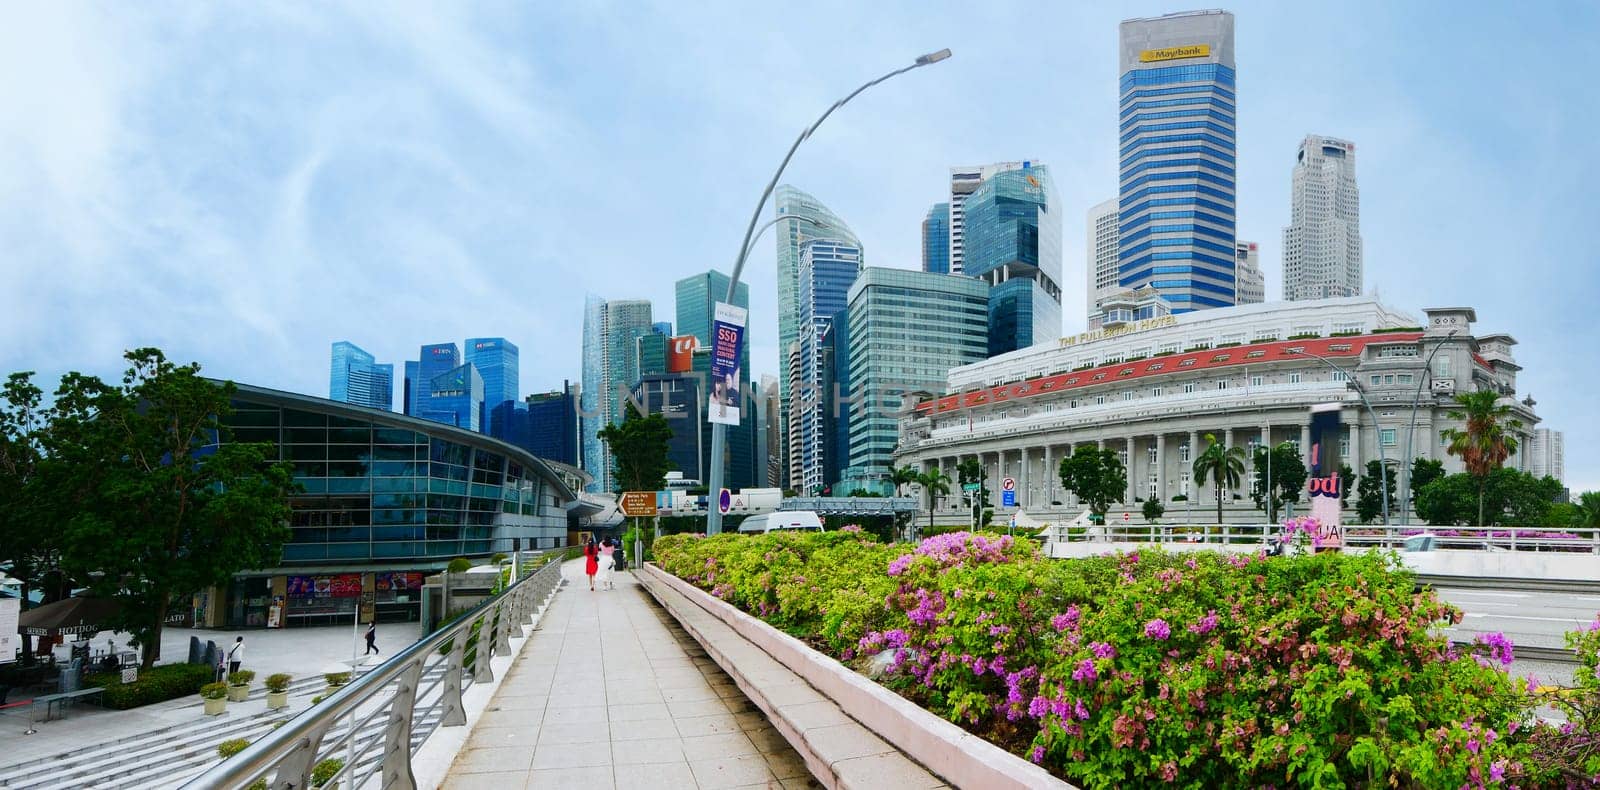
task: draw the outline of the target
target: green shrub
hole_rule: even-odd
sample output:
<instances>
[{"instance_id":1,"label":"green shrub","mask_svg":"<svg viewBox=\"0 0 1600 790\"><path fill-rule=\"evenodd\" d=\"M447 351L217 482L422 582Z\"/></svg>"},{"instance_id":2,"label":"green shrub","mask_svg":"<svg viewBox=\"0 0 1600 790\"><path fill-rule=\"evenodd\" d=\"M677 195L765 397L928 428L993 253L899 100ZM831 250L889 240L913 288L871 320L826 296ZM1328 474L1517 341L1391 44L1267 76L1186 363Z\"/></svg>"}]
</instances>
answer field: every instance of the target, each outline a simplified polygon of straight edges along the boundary
<instances>
[{"instance_id":1,"label":"green shrub","mask_svg":"<svg viewBox=\"0 0 1600 790\"><path fill-rule=\"evenodd\" d=\"M493 554L490 559L491 563L497 564L508 559L508 555L502 552L498 552Z\"/></svg>"},{"instance_id":2,"label":"green shrub","mask_svg":"<svg viewBox=\"0 0 1600 790\"><path fill-rule=\"evenodd\" d=\"M140 671L137 681L123 685L119 673L100 673L87 675L84 685L105 688L101 702L107 708L124 710L188 696L196 693L205 685L213 681L216 672L211 667L192 664L167 664Z\"/></svg>"},{"instance_id":3,"label":"green shrub","mask_svg":"<svg viewBox=\"0 0 1600 790\"><path fill-rule=\"evenodd\" d=\"M256 672L248 670L241 670L227 674L227 680L228 685L237 686L247 686L254 679Z\"/></svg>"},{"instance_id":4,"label":"green shrub","mask_svg":"<svg viewBox=\"0 0 1600 790\"><path fill-rule=\"evenodd\" d=\"M333 672L324 673L325 680L328 686L335 688L340 687L350 682L351 678L351 673L347 671Z\"/></svg>"},{"instance_id":5,"label":"green shrub","mask_svg":"<svg viewBox=\"0 0 1600 790\"><path fill-rule=\"evenodd\" d=\"M221 699L227 697L227 687L224 683L214 682L206 684L199 689L199 693L202 698L210 700Z\"/></svg>"},{"instance_id":6,"label":"green shrub","mask_svg":"<svg viewBox=\"0 0 1600 790\"><path fill-rule=\"evenodd\" d=\"M231 757L248 747L249 741L243 738L234 738L222 742L217 745L217 750L218 754L221 759L226 759Z\"/></svg>"},{"instance_id":7,"label":"green shrub","mask_svg":"<svg viewBox=\"0 0 1600 790\"><path fill-rule=\"evenodd\" d=\"M268 691L277 693L286 692L292 680L292 676L284 673L275 673L267 677L264 682Z\"/></svg>"},{"instance_id":8,"label":"green shrub","mask_svg":"<svg viewBox=\"0 0 1600 790\"><path fill-rule=\"evenodd\" d=\"M310 704L315 705L319 703L325 699L325 695L316 695L311 699Z\"/></svg>"},{"instance_id":9,"label":"green shrub","mask_svg":"<svg viewBox=\"0 0 1600 790\"><path fill-rule=\"evenodd\" d=\"M313 769L311 780L313 788L323 788L344 766L344 759L330 758L318 762Z\"/></svg>"},{"instance_id":10,"label":"green shrub","mask_svg":"<svg viewBox=\"0 0 1600 790\"><path fill-rule=\"evenodd\" d=\"M1460 622L1461 613L1416 583L1393 553L1325 553L1273 558L1212 552L1167 554L1158 550L1074 560L1045 560L1034 546L1004 537L953 533L929 538L914 549L861 542L844 533L663 538L655 546L662 568L861 669L882 650L894 657L882 683L933 712L1085 788L1144 787L1170 781L1193 787L1321 786L1478 787L1496 776L1525 787L1564 786L1600 770L1592 726L1562 732L1534 715L1537 702L1509 680L1510 645L1496 633L1466 648L1454 648L1438 627ZM1578 648L1600 650L1599 620ZM1581 709L1570 720L1592 721Z\"/></svg>"},{"instance_id":11,"label":"green shrub","mask_svg":"<svg viewBox=\"0 0 1600 790\"><path fill-rule=\"evenodd\" d=\"M472 562L464 558L455 558L450 561L447 566L447 571L451 573L460 573L469 570L472 566Z\"/></svg>"}]
</instances>

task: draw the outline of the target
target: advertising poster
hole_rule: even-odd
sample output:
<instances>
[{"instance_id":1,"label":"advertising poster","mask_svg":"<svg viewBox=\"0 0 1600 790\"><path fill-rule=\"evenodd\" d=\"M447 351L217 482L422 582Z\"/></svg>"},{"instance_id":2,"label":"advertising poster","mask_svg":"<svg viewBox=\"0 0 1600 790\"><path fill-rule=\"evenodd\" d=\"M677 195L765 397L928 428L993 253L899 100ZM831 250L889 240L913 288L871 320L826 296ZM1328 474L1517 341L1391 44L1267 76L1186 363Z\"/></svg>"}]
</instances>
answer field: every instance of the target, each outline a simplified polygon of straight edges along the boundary
<instances>
[{"instance_id":1,"label":"advertising poster","mask_svg":"<svg viewBox=\"0 0 1600 790\"><path fill-rule=\"evenodd\" d=\"M708 422L737 426L740 422L740 364L747 314L747 309L719 302L715 306L710 367L710 384L711 396L708 406Z\"/></svg>"},{"instance_id":2,"label":"advertising poster","mask_svg":"<svg viewBox=\"0 0 1600 790\"><path fill-rule=\"evenodd\" d=\"M1308 482L1312 517L1316 519L1320 527L1323 548L1336 548L1342 546L1341 508L1342 482L1339 475L1341 460L1339 451L1343 430L1340 419L1339 404L1323 404L1312 407L1310 430L1311 448L1308 456L1309 464Z\"/></svg>"},{"instance_id":3,"label":"advertising poster","mask_svg":"<svg viewBox=\"0 0 1600 790\"><path fill-rule=\"evenodd\" d=\"M360 574L343 574L331 577L331 596L339 598L351 598L360 597L362 593L362 580Z\"/></svg>"},{"instance_id":4,"label":"advertising poster","mask_svg":"<svg viewBox=\"0 0 1600 790\"><path fill-rule=\"evenodd\" d=\"M691 335L673 337L669 338L667 366L667 373L687 373L692 371L693 354L698 344L697 336Z\"/></svg>"},{"instance_id":5,"label":"advertising poster","mask_svg":"<svg viewBox=\"0 0 1600 790\"><path fill-rule=\"evenodd\" d=\"M315 578L308 576L288 576L286 582L286 593L289 598L309 598L316 597L315 588Z\"/></svg>"},{"instance_id":6,"label":"advertising poster","mask_svg":"<svg viewBox=\"0 0 1600 790\"><path fill-rule=\"evenodd\" d=\"M11 663L22 645L18 633L21 601L19 598L0 598L0 664Z\"/></svg>"}]
</instances>

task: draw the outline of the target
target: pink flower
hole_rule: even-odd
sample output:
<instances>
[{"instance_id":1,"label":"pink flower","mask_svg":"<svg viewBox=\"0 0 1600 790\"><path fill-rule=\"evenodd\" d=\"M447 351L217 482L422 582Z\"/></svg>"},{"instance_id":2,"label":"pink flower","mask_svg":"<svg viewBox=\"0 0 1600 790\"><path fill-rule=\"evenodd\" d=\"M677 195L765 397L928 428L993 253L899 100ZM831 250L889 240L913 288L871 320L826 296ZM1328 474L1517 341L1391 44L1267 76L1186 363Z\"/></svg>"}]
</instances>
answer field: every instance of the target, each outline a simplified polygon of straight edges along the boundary
<instances>
[{"instance_id":1,"label":"pink flower","mask_svg":"<svg viewBox=\"0 0 1600 790\"><path fill-rule=\"evenodd\" d=\"M888 576L897 576L903 573L910 565L914 559L914 554L905 554L891 561L888 567Z\"/></svg>"},{"instance_id":2,"label":"pink flower","mask_svg":"<svg viewBox=\"0 0 1600 790\"><path fill-rule=\"evenodd\" d=\"M849 524L840 528L840 532L855 533L860 533L863 531L860 525L854 524Z\"/></svg>"},{"instance_id":3,"label":"pink flower","mask_svg":"<svg viewBox=\"0 0 1600 790\"><path fill-rule=\"evenodd\" d=\"M1103 642L1094 642L1090 644L1090 648L1098 658L1106 659L1116 657L1116 651L1114 647L1107 643Z\"/></svg>"},{"instance_id":4,"label":"pink flower","mask_svg":"<svg viewBox=\"0 0 1600 790\"><path fill-rule=\"evenodd\" d=\"M1041 764L1045 753L1043 746L1035 746L1030 753L1030 759L1037 764Z\"/></svg>"},{"instance_id":5,"label":"pink flower","mask_svg":"<svg viewBox=\"0 0 1600 790\"><path fill-rule=\"evenodd\" d=\"M1098 676L1093 660L1087 659L1083 659L1077 666L1072 675L1072 680L1080 682L1087 682L1096 680Z\"/></svg>"},{"instance_id":6,"label":"pink flower","mask_svg":"<svg viewBox=\"0 0 1600 790\"><path fill-rule=\"evenodd\" d=\"M1064 631L1077 628L1081 613L1080 609L1075 605L1071 605L1063 614L1057 615L1051 618L1051 625L1058 631Z\"/></svg>"},{"instance_id":7,"label":"pink flower","mask_svg":"<svg viewBox=\"0 0 1600 790\"><path fill-rule=\"evenodd\" d=\"M1146 623L1144 629L1144 634L1149 638L1160 640L1164 640L1170 637L1171 631L1170 627L1162 618L1156 618Z\"/></svg>"},{"instance_id":8,"label":"pink flower","mask_svg":"<svg viewBox=\"0 0 1600 790\"><path fill-rule=\"evenodd\" d=\"M1214 609L1210 610L1206 616L1196 623L1188 626L1188 630L1196 634L1205 634L1210 632L1218 625L1219 619Z\"/></svg>"},{"instance_id":9,"label":"pink flower","mask_svg":"<svg viewBox=\"0 0 1600 790\"><path fill-rule=\"evenodd\" d=\"M1504 666L1510 666L1513 662L1513 643L1500 632L1480 634L1474 638L1474 643L1488 647L1490 658L1497 660Z\"/></svg>"},{"instance_id":10,"label":"pink flower","mask_svg":"<svg viewBox=\"0 0 1600 790\"><path fill-rule=\"evenodd\" d=\"M1075 702L1075 706L1074 715L1081 720L1089 720L1089 713L1082 700L1078 698Z\"/></svg>"}]
</instances>

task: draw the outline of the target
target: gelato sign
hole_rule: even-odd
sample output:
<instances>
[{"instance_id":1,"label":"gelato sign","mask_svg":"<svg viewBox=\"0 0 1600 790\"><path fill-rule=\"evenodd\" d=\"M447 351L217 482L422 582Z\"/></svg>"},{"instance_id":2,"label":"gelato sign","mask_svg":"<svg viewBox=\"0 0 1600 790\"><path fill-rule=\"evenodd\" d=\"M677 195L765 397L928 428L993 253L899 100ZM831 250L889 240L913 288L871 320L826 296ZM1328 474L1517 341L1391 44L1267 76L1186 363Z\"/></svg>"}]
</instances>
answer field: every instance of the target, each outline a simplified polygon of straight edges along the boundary
<instances>
[{"instance_id":1,"label":"gelato sign","mask_svg":"<svg viewBox=\"0 0 1600 790\"><path fill-rule=\"evenodd\" d=\"M1177 316L1168 315L1131 322L1109 329L1104 329L1081 333L1074 336L1063 337L1060 342L1061 347L1071 346L1177 325Z\"/></svg>"}]
</instances>

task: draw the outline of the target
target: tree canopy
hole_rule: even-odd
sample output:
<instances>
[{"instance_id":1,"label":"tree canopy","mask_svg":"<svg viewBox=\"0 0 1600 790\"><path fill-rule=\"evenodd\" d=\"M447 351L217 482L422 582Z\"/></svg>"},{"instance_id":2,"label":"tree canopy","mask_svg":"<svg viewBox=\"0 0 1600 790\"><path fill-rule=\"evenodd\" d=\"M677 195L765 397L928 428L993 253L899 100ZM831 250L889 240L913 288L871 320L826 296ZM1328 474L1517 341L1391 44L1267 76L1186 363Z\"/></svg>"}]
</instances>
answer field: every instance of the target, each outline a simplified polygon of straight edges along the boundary
<instances>
[{"instance_id":1,"label":"tree canopy","mask_svg":"<svg viewBox=\"0 0 1600 790\"><path fill-rule=\"evenodd\" d=\"M1457 395L1458 409L1448 412L1451 419L1466 421L1463 429L1450 428L1443 431L1442 435L1449 443L1446 452L1461 459L1468 473L1476 483L1478 498L1478 524L1484 524L1486 491L1491 473L1503 467L1505 460L1517 450L1518 442L1512 431L1521 426L1520 421L1512 418L1510 405L1500 404L1500 394L1492 390L1481 390Z\"/></svg>"},{"instance_id":2,"label":"tree canopy","mask_svg":"<svg viewBox=\"0 0 1600 790\"><path fill-rule=\"evenodd\" d=\"M1473 475L1462 473L1449 475L1430 482L1418 492L1417 514L1431 525L1440 526L1467 525L1507 525L1534 527L1545 524L1552 508L1562 489L1560 482L1551 477L1537 478L1521 470L1503 468L1492 471L1481 488Z\"/></svg>"},{"instance_id":3,"label":"tree canopy","mask_svg":"<svg viewBox=\"0 0 1600 790\"><path fill-rule=\"evenodd\" d=\"M1085 444L1076 448L1072 455L1062 458L1059 467L1059 475L1064 489L1072 492L1088 506L1096 520L1102 522L1110 504L1118 501L1126 493L1127 485L1125 469L1115 452Z\"/></svg>"},{"instance_id":4,"label":"tree canopy","mask_svg":"<svg viewBox=\"0 0 1600 790\"><path fill-rule=\"evenodd\" d=\"M623 424L610 424L599 431L599 438L606 443L614 459L616 494L628 491L657 491L664 488L666 473L672 468L668 456L670 440L673 434L667 419L661 414L644 415L630 402L626 406Z\"/></svg>"},{"instance_id":5,"label":"tree canopy","mask_svg":"<svg viewBox=\"0 0 1600 790\"><path fill-rule=\"evenodd\" d=\"M1272 447L1270 457L1271 481L1267 479L1268 467L1268 450L1264 447L1257 447L1252 462L1255 471L1251 494L1257 508L1266 512L1270 522L1276 523L1279 510L1285 503L1299 502L1302 490L1306 487L1307 470L1299 453L1292 444L1285 442Z\"/></svg>"},{"instance_id":6,"label":"tree canopy","mask_svg":"<svg viewBox=\"0 0 1600 790\"><path fill-rule=\"evenodd\" d=\"M1218 442L1214 434L1207 433L1204 438L1209 442L1207 449L1198 455L1193 462L1193 473L1195 481L1200 482L1208 479L1212 482L1216 495L1216 505L1217 523L1222 523L1222 502L1226 491L1230 491L1240 485L1244 476L1245 453L1242 447L1226 448Z\"/></svg>"},{"instance_id":7,"label":"tree canopy","mask_svg":"<svg viewBox=\"0 0 1600 790\"><path fill-rule=\"evenodd\" d=\"M1368 462L1363 475L1358 482L1357 512L1359 521L1363 523L1370 523L1383 512L1383 502L1380 488L1386 492L1391 512L1397 507L1396 492L1397 480L1393 471L1385 475L1381 461L1375 459Z\"/></svg>"}]
</instances>

